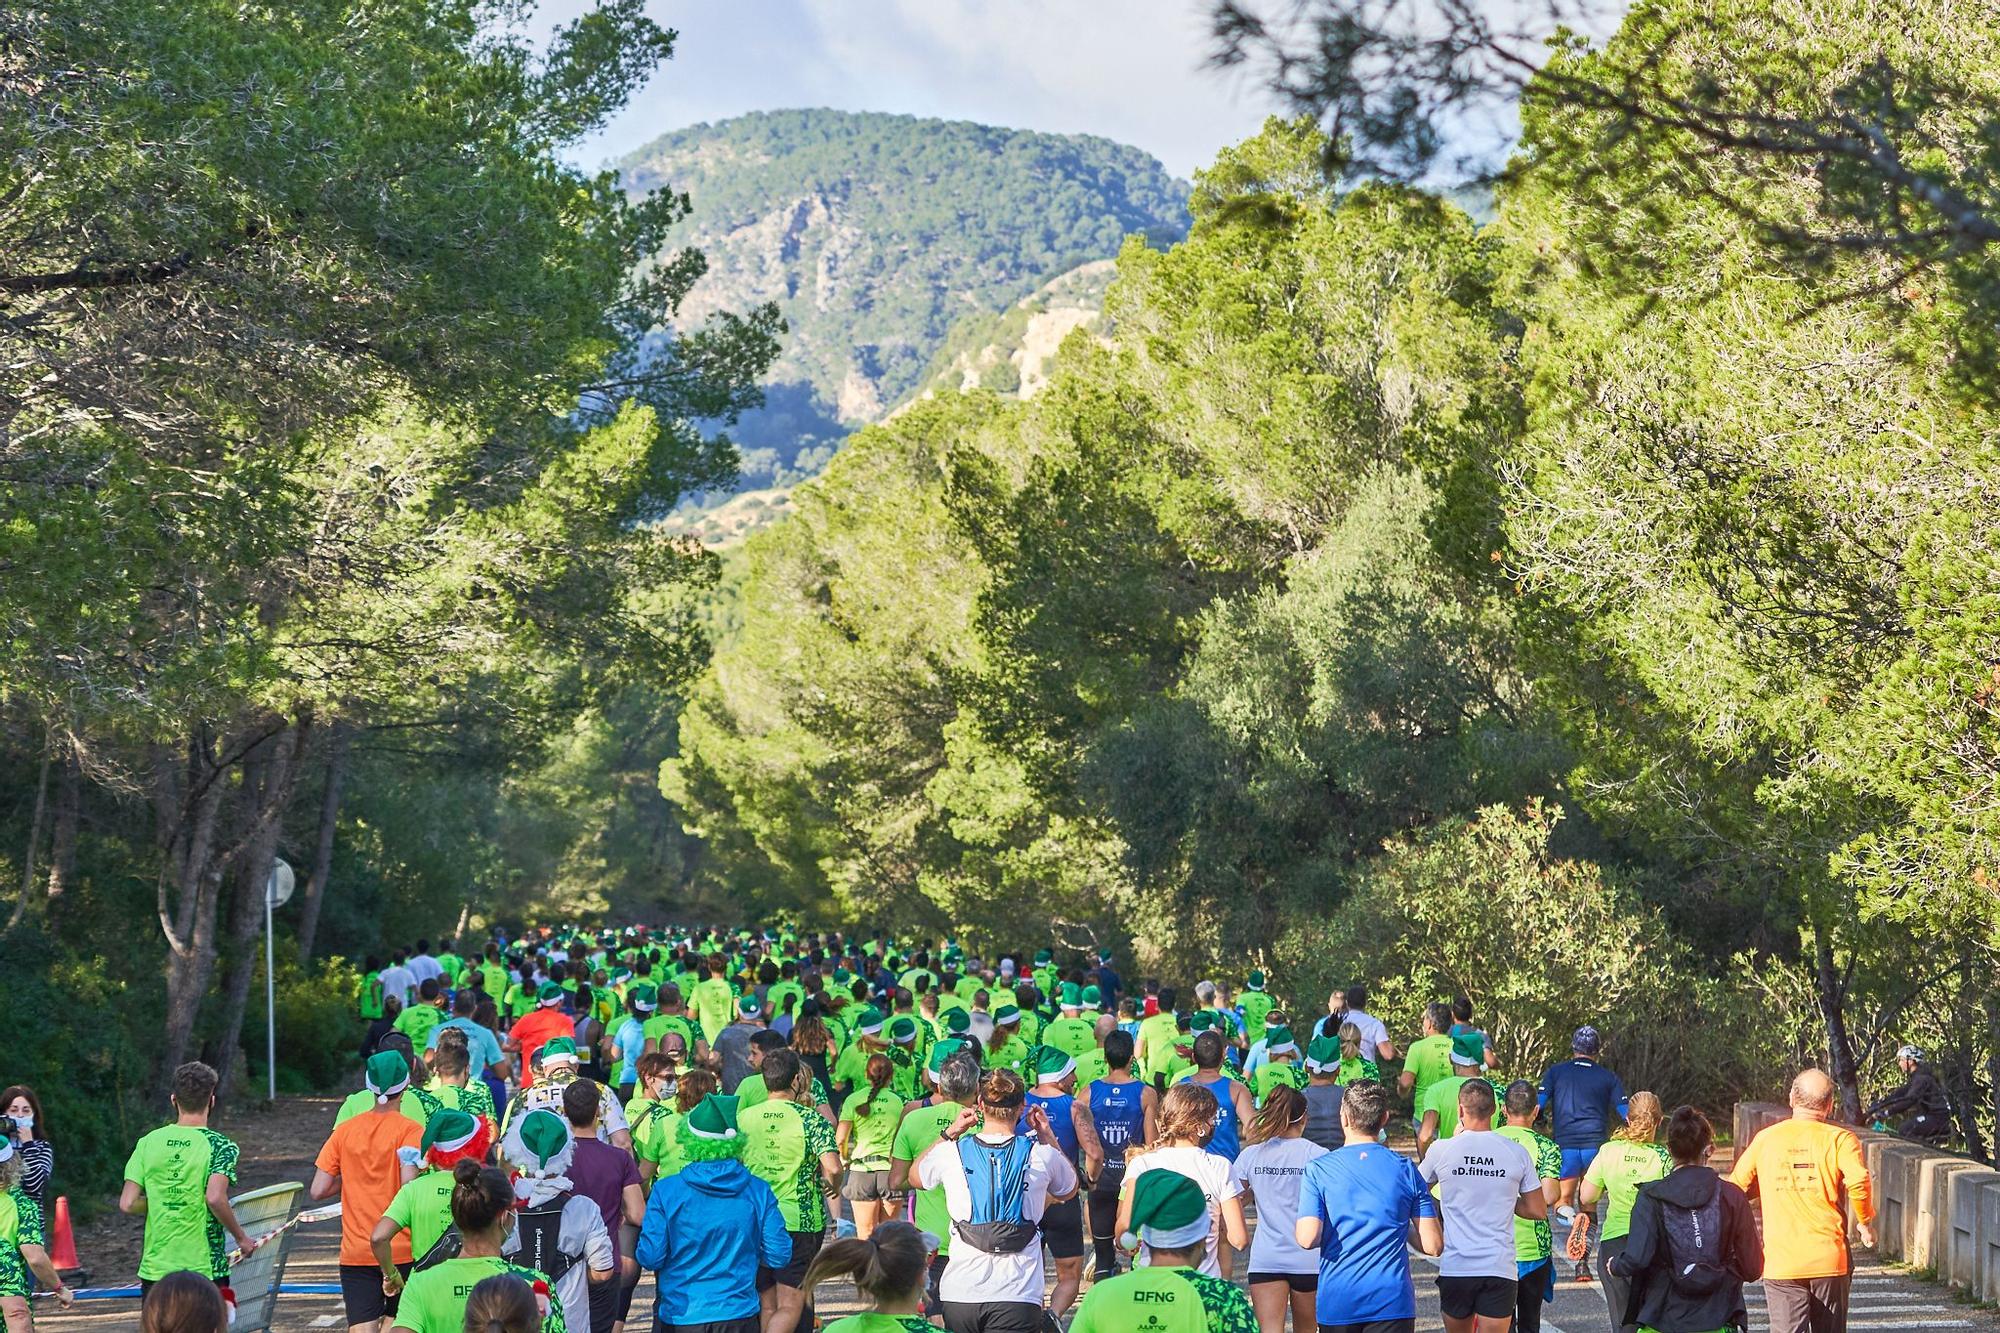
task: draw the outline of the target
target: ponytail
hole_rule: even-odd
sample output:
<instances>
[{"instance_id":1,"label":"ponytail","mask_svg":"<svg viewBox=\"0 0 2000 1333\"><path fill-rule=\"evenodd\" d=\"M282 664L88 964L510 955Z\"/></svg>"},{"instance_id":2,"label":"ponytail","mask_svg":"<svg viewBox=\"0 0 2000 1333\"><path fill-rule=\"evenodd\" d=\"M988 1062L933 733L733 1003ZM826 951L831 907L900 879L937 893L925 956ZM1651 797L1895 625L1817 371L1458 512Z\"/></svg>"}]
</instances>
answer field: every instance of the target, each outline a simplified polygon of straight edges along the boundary
<instances>
[{"instance_id":1,"label":"ponytail","mask_svg":"<svg viewBox=\"0 0 2000 1333\"><path fill-rule=\"evenodd\" d=\"M866 1066L866 1076L869 1086L868 1094L857 1106L858 1119L866 1119L870 1116L875 1101L892 1080L894 1075L894 1065L887 1055L878 1053L870 1056Z\"/></svg>"},{"instance_id":2,"label":"ponytail","mask_svg":"<svg viewBox=\"0 0 2000 1333\"><path fill-rule=\"evenodd\" d=\"M843 1238L826 1245L809 1266L801 1284L808 1296L819 1283L837 1276L851 1277L857 1290L877 1306L908 1299L923 1292L929 1253L920 1231L908 1222L893 1221L879 1224L869 1238Z\"/></svg>"},{"instance_id":3,"label":"ponytail","mask_svg":"<svg viewBox=\"0 0 2000 1333\"><path fill-rule=\"evenodd\" d=\"M1297 1090L1285 1085L1277 1085L1270 1090L1263 1105L1245 1128L1243 1139L1245 1146L1255 1145L1281 1137L1290 1127L1304 1122L1307 1116L1307 1106L1304 1098Z\"/></svg>"}]
</instances>

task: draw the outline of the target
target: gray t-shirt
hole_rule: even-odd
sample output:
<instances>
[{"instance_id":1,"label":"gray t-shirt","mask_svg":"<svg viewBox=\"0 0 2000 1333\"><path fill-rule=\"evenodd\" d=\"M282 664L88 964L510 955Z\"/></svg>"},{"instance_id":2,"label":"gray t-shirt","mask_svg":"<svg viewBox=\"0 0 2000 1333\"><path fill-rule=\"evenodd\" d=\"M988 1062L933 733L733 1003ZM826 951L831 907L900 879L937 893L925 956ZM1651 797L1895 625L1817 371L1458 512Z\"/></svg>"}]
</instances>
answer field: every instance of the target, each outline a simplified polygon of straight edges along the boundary
<instances>
[{"instance_id":1,"label":"gray t-shirt","mask_svg":"<svg viewBox=\"0 0 2000 1333\"><path fill-rule=\"evenodd\" d=\"M1320 1266L1320 1250L1299 1248L1294 1237L1302 1181L1307 1165L1329 1150L1302 1137L1273 1139L1243 1148L1230 1170L1233 1182L1253 1196L1258 1221L1250 1249L1249 1273L1317 1274Z\"/></svg>"},{"instance_id":2,"label":"gray t-shirt","mask_svg":"<svg viewBox=\"0 0 2000 1333\"><path fill-rule=\"evenodd\" d=\"M1514 1211L1518 1197L1541 1189L1530 1155L1519 1144L1493 1130L1461 1131L1432 1145L1417 1168L1425 1182L1439 1188L1446 1248L1438 1263L1442 1277L1492 1277L1515 1281L1518 1273L1515 1250Z\"/></svg>"}]
</instances>

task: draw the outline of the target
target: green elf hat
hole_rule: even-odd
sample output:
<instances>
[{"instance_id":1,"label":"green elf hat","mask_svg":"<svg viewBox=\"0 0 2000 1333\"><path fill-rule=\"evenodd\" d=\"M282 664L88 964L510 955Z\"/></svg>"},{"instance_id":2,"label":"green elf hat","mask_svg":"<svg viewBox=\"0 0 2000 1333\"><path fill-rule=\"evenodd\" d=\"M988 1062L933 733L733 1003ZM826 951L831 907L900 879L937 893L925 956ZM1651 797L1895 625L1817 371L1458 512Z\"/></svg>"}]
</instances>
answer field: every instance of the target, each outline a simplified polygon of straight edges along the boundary
<instances>
[{"instance_id":1,"label":"green elf hat","mask_svg":"<svg viewBox=\"0 0 2000 1333\"><path fill-rule=\"evenodd\" d=\"M538 1005L545 1008L558 1006L562 1003L565 996L565 992L562 987L551 982L543 985L537 993Z\"/></svg>"},{"instance_id":2,"label":"green elf hat","mask_svg":"<svg viewBox=\"0 0 2000 1333\"><path fill-rule=\"evenodd\" d=\"M1080 1009L1082 1005L1082 988L1074 982L1062 982L1059 988L1059 1006L1064 1009Z\"/></svg>"},{"instance_id":3,"label":"green elf hat","mask_svg":"<svg viewBox=\"0 0 2000 1333\"><path fill-rule=\"evenodd\" d=\"M411 1070L408 1060L397 1050L383 1050L370 1057L364 1068L365 1087L374 1094L377 1104L385 1104L410 1086Z\"/></svg>"},{"instance_id":4,"label":"green elf hat","mask_svg":"<svg viewBox=\"0 0 2000 1333\"><path fill-rule=\"evenodd\" d=\"M654 1011L657 1007L658 988L650 984L641 984L631 991L632 1004L635 1010L642 1013Z\"/></svg>"},{"instance_id":5,"label":"green elf hat","mask_svg":"<svg viewBox=\"0 0 2000 1333\"><path fill-rule=\"evenodd\" d=\"M966 1049L966 1042L955 1038L946 1038L934 1043L926 1064L926 1075L931 1082L935 1083L945 1062L961 1050Z\"/></svg>"},{"instance_id":6,"label":"green elf hat","mask_svg":"<svg viewBox=\"0 0 2000 1333\"><path fill-rule=\"evenodd\" d=\"M738 1006L742 1017L748 1019L755 1019L760 1016L762 1009L761 1001L753 994L746 994L739 1001Z\"/></svg>"},{"instance_id":7,"label":"green elf hat","mask_svg":"<svg viewBox=\"0 0 2000 1333\"><path fill-rule=\"evenodd\" d=\"M735 1095L708 1094L686 1117L689 1134L698 1139L713 1142L726 1142L739 1138L738 1120L739 1100Z\"/></svg>"},{"instance_id":8,"label":"green elf hat","mask_svg":"<svg viewBox=\"0 0 2000 1333\"><path fill-rule=\"evenodd\" d=\"M1016 1004L1009 1003L1002 1005L992 1013L992 1017L996 1028L1019 1024L1021 1020L1021 1011Z\"/></svg>"},{"instance_id":9,"label":"green elf hat","mask_svg":"<svg viewBox=\"0 0 2000 1333\"><path fill-rule=\"evenodd\" d=\"M1485 1043L1483 1034L1475 1031L1468 1031L1452 1036L1451 1062L1456 1065L1475 1067L1482 1066L1485 1058Z\"/></svg>"},{"instance_id":10,"label":"green elf hat","mask_svg":"<svg viewBox=\"0 0 2000 1333\"><path fill-rule=\"evenodd\" d=\"M1189 1030L1193 1033L1199 1033L1215 1028L1218 1018L1212 1010L1198 1010L1191 1016Z\"/></svg>"},{"instance_id":11,"label":"green elf hat","mask_svg":"<svg viewBox=\"0 0 2000 1333\"><path fill-rule=\"evenodd\" d=\"M907 1015L902 1015L896 1017L887 1024L887 1037L896 1045L913 1045L917 1037L917 1026L915 1020Z\"/></svg>"},{"instance_id":12,"label":"green elf hat","mask_svg":"<svg viewBox=\"0 0 2000 1333\"><path fill-rule=\"evenodd\" d=\"M1337 1073L1340 1067L1342 1055L1339 1043L1335 1038L1324 1036L1312 1038L1306 1049L1303 1063L1308 1072L1322 1074Z\"/></svg>"},{"instance_id":13,"label":"green elf hat","mask_svg":"<svg viewBox=\"0 0 2000 1333\"><path fill-rule=\"evenodd\" d=\"M541 1061L545 1065L562 1062L573 1064L579 1063L579 1054L576 1044L572 1039L564 1037L556 1037L548 1040L539 1049Z\"/></svg>"},{"instance_id":14,"label":"green elf hat","mask_svg":"<svg viewBox=\"0 0 2000 1333\"><path fill-rule=\"evenodd\" d=\"M1053 955L1052 950L1045 948L1038 951L1034 957L1034 966L1041 967L1050 965L1053 961Z\"/></svg>"},{"instance_id":15,"label":"green elf hat","mask_svg":"<svg viewBox=\"0 0 2000 1333\"><path fill-rule=\"evenodd\" d=\"M956 1034L962 1034L970 1031L971 1015L966 1009L954 1007L946 1011L942 1021L946 1031Z\"/></svg>"},{"instance_id":16,"label":"green elf hat","mask_svg":"<svg viewBox=\"0 0 2000 1333\"><path fill-rule=\"evenodd\" d=\"M1041 1046L1037 1050L1033 1061L1037 1083L1043 1085L1053 1085L1074 1072L1076 1067L1074 1058L1061 1049L1050 1046Z\"/></svg>"},{"instance_id":17,"label":"green elf hat","mask_svg":"<svg viewBox=\"0 0 2000 1333\"><path fill-rule=\"evenodd\" d=\"M1207 1198L1194 1180L1175 1171L1152 1171L1141 1176L1133 1189L1129 1223L1139 1234L1126 1236L1126 1248L1136 1248L1140 1239L1153 1248L1173 1250L1189 1248L1206 1240L1211 1228Z\"/></svg>"},{"instance_id":18,"label":"green elf hat","mask_svg":"<svg viewBox=\"0 0 2000 1333\"><path fill-rule=\"evenodd\" d=\"M864 1006L855 1019L854 1032L864 1035L873 1035L881 1032L886 1022L884 1015L872 1006Z\"/></svg>"},{"instance_id":19,"label":"green elf hat","mask_svg":"<svg viewBox=\"0 0 2000 1333\"><path fill-rule=\"evenodd\" d=\"M1264 989L1266 980L1264 972L1260 970L1251 970L1248 975L1246 985L1247 990L1260 992Z\"/></svg>"},{"instance_id":20,"label":"green elf hat","mask_svg":"<svg viewBox=\"0 0 2000 1333\"><path fill-rule=\"evenodd\" d=\"M846 967L836 967L833 973L833 979L836 984L844 986L852 981L853 975Z\"/></svg>"},{"instance_id":21,"label":"green elf hat","mask_svg":"<svg viewBox=\"0 0 2000 1333\"><path fill-rule=\"evenodd\" d=\"M1102 995L1100 988L1094 985L1087 985L1082 989L1078 1008L1087 1011L1096 1011L1101 1007Z\"/></svg>"},{"instance_id":22,"label":"green elf hat","mask_svg":"<svg viewBox=\"0 0 2000 1333\"><path fill-rule=\"evenodd\" d=\"M1266 1032L1267 1053L1274 1056L1282 1054L1298 1054L1299 1048L1290 1027L1280 1027Z\"/></svg>"},{"instance_id":23,"label":"green elf hat","mask_svg":"<svg viewBox=\"0 0 2000 1333\"><path fill-rule=\"evenodd\" d=\"M620 966L612 972L611 980L615 984L622 984L630 980L633 974L629 967Z\"/></svg>"},{"instance_id":24,"label":"green elf hat","mask_svg":"<svg viewBox=\"0 0 2000 1333\"><path fill-rule=\"evenodd\" d=\"M433 1113L426 1122L420 1143L420 1150L427 1155L434 1151L441 1154L453 1153L465 1148L479 1135L484 1125L480 1120L461 1110L446 1108Z\"/></svg>"},{"instance_id":25,"label":"green elf hat","mask_svg":"<svg viewBox=\"0 0 2000 1333\"><path fill-rule=\"evenodd\" d=\"M521 1169L532 1174L550 1175L552 1164L559 1164L572 1147L574 1135L564 1117L548 1110L534 1110L524 1116L509 1145L509 1155Z\"/></svg>"}]
</instances>

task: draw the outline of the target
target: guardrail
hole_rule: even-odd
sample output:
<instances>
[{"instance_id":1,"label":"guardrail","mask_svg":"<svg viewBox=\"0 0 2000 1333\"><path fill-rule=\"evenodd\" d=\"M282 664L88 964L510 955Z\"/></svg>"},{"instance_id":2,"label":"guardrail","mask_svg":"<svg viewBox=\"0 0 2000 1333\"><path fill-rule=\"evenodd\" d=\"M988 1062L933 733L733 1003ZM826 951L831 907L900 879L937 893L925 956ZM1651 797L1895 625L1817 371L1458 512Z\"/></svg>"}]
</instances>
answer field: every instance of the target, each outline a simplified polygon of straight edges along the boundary
<instances>
[{"instance_id":1,"label":"guardrail","mask_svg":"<svg viewBox=\"0 0 2000 1333\"><path fill-rule=\"evenodd\" d=\"M1937 1278L1983 1301L2000 1301L2000 1173L1971 1159L1868 1130L1858 1130L1871 1180L1877 1207L1877 1256L1936 1274ZM1743 1103L1734 1108L1734 1131L1738 1152L1763 1128L1790 1117L1790 1107L1767 1103Z\"/></svg>"}]
</instances>

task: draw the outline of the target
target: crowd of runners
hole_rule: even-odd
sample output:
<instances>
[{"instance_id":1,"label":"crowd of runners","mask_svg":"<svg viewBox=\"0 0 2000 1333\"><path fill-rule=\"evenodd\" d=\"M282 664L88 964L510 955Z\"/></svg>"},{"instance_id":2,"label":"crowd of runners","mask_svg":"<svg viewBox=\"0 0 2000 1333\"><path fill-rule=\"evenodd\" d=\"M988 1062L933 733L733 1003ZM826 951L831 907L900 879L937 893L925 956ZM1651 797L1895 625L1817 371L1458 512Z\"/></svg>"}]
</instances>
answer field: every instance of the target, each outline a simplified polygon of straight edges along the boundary
<instances>
[{"instance_id":1,"label":"crowd of runners","mask_svg":"<svg viewBox=\"0 0 2000 1333\"><path fill-rule=\"evenodd\" d=\"M626 930L417 946L369 963L361 1004L361 1087L344 1101L317 1155L310 1195L340 1201L339 1283L350 1333L621 1333L630 1320L667 1333L1043 1333L1409 1333L1418 1313L1413 1254L1429 1255L1447 1333L1537 1333L1559 1277L1599 1283L1611 1329L1685 1333L1747 1328L1745 1284L1762 1279L1773 1333L1828 1333L1845 1328L1850 1212L1862 1244L1872 1245L1870 1183L1855 1134L1830 1120L1835 1090L1813 1069L1792 1084L1793 1119L1758 1136L1726 1179L1707 1166L1715 1135L1701 1112L1621 1085L1592 1026L1575 1030L1572 1056L1528 1078L1509 1078L1467 1001L1441 996L1406 1045L1370 1013L1364 988L1336 992L1310 1014L1280 1005L1259 973L1177 989L1122 978L1109 954L970 957L957 944L781 931ZM173 1076L174 1122L145 1135L131 1153L120 1207L146 1219L139 1278L147 1333L214 1333L229 1303L229 1268L258 1245L229 1209L238 1149L210 1125L217 1075L195 1062ZM26 1333L31 1279L70 1302L41 1242L30 1091L0 1093L18 1131L0 1141L0 1301L11 1333ZM819 1324L814 1293L833 1280L853 1285L865 1312ZM643 1271L656 1274L653 1310L632 1310ZM1408 1118L1415 1155L1389 1146L1390 1124ZM1762 1240L1747 1200L1762 1195Z\"/></svg>"}]
</instances>

